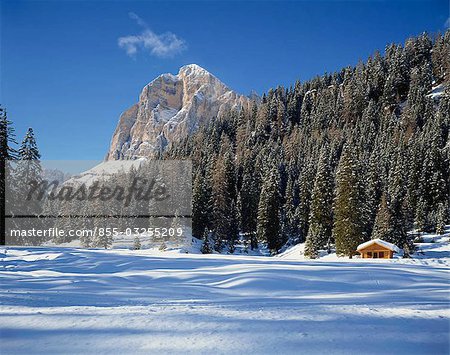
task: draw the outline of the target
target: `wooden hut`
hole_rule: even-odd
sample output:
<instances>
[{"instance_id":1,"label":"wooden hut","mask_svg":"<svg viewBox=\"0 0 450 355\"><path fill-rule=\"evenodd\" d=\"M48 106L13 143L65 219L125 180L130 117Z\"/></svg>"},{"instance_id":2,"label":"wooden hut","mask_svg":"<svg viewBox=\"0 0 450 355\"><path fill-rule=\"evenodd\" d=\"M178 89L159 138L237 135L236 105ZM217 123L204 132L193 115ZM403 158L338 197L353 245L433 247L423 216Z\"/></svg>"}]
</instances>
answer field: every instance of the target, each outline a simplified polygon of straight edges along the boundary
<instances>
[{"instance_id":1,"label":"wooden hut","mask_svg":"<svg viewBox=\"0 0 450 355\"><path fill-rule=\"evenodd\" d=\"M399 253L400 249L395 245L380 239L374 239L367 242L361 244L357 247L357 251L360 253L362 258L382 258L389 259L393 257L394 253Z\"/></svg>"}]
</instances>

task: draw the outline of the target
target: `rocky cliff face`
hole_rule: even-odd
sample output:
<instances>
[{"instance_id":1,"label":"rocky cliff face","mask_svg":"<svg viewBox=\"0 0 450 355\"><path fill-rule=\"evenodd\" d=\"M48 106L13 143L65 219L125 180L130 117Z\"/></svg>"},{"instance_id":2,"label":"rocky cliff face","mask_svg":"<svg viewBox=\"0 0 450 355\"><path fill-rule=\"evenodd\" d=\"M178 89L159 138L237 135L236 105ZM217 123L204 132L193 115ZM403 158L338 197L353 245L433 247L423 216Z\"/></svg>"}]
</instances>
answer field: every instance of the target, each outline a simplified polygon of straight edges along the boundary
<instances>
[{"instance_id":1,"label":"rocky cliff face","mask_svg":"<svg viewBox=\"0 0 450 355\"><path fill-rule=\"evenodd\" d=\"M105 160L131 159L154 156L195 131L204 123L230 109L239 109L250 106L250 99L246 97L235 93L209 72L195 64L182 67L177 75L163 74L145 86L140 95L138 102L122 114L112 139L111 145Z\"/></svg>"}]
</instances>

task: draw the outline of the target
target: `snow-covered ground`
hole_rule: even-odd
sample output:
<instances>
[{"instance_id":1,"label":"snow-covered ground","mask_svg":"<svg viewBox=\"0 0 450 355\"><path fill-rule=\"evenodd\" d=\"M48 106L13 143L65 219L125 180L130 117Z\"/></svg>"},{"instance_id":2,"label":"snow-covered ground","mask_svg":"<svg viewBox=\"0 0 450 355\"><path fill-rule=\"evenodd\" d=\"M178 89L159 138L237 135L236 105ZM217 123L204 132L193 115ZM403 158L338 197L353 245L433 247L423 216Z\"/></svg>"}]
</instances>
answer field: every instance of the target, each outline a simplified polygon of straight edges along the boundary
<instances>
[{"instance_id":1,"label":"snow-covered ground","mask_svg":"<svg viewBox=\"0 0 450 355\"><path fill-rule=\"evenodd\" d=\"M448 237L424 238L419 258L386 260L339 259L332 255L313 261L302 260L301 246L293 247L278 257L188 254L175 251L162 252L155 249L135 251L127 250L86 250L74 248L7 248L6 252L0 251L0 338L1 354L72 353L84 354L167 353L189 353L346 354L350 353L367 354L449 354L449 268L450 252Z\"/></svg>"}]
</instances>

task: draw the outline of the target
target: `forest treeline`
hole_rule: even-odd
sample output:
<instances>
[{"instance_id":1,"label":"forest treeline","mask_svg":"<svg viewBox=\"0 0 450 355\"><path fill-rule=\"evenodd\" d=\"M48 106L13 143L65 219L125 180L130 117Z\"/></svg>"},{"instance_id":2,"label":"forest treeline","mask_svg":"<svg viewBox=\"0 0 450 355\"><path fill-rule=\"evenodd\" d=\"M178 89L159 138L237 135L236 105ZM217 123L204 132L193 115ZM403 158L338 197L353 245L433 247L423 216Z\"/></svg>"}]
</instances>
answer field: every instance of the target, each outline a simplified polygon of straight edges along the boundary
<instances>
[{"instance_id":1,"label":"forest treeline","mask_svg":"<svg viewBox=\"0 0 450 355\"><path fill-rule=\"evenodd\" d=\"M11 168L10 161L26 161L30 164L23 164L15 172L20 180L31 175L40 175L42 171L39 161L40 155L36 142L33 129L29 127L20 145L17 146L15 131L12 123L8 118L6 110L0 106L0 245L6 245L6 206L8 178Z\"/></svg>"},{"instance_id":2,"label":"forest treeline","mask_svg":"<svg viewBox=\"0 0 450 355\"><path fill-rule=\"evenodd\" d=\"M449 219L450 107L450 31L431 39L427 33L407 40L404 45L390 44L382 55L377 51L365 62L285 88L281 86L271 90L249 109L223 114L169 150L163 158L191 158L194 164L193 183L193 235L207 240L205 251L233 251L239 238L243 238L252 249L262 242L275 254L285 246L306 241L305 253L312 258L317 257L319 250L335 247L338 254L352 256L358 244L372 238L380 238L404 248L406 255L413 244L407 234L409 230L442 232Z\"/></svg>"},{"instance_id":3,"label":"forest treeline","mask_svg":"<svg viewBox=\"0 0 450 355\"><path fill-rule=\"evenodd\" d=\"M377 52L365 61L331 74L326 74L288 88L277 87L253 102L249 109L226 112L165 152L162 159L191 159L193 163L192 235L203 240L203 252L222 251L233 252L237 244L243 241L253 250L262 242L275 254L290 245L305 241L305 255L316 258L321 250L335 248L338 255L354 255L358 244L373 238L380 238L403 248L407 256L413 245L410 230L442 232L449 221L450 171L450 31L432 38L426 34L407 40L404 45L390 44L383 55ZM14 150L14 132L4 109L0 115L0 178L3 188L0 192L2 211L4 216L4 200L5 162L9 159L34 160L37 165L28 164L22 175L40 175L39 155L31 128L18 151ZM96 238L82 241L83 245L108 247L113 241ZM73 209L79 212L80 206L66 204L59 209L69 216ZM137 172L132 171L113 178L126 181ZM44 240L23 240L23 244L37 244ZM85 222L90 226L96 223L91 218ZM114 221L122 230L125 225L119 221Z\"/></svg>"}]
</instances>

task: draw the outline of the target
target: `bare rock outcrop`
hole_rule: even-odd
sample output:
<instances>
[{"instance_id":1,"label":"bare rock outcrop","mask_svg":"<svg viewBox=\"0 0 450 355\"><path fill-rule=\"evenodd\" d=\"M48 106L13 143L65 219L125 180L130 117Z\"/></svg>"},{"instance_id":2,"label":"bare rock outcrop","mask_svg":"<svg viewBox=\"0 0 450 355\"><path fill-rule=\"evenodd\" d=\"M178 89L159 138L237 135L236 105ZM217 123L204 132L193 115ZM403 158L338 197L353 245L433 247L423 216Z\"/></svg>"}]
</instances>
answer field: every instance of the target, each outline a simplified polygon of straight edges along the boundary
<instances>
[{"instance_id":1,"label":"bare rock outcrop","mask_svg":"<svg viewBox=\"0 0 450 355\"><path fill-rule=\"evenodd\" d=\"M112 139L109 151L105 160L134 159L142 157L152 157L194 132L205 123L229 110L239 110L244 107L248 108L251 103L249 98L234 92L206 70L195 64L182 66L177 75L169 74L164 74L158 77L143 88L139 98L139 102L132 106L122 114Z\"/></svg>"}]
</instances>

